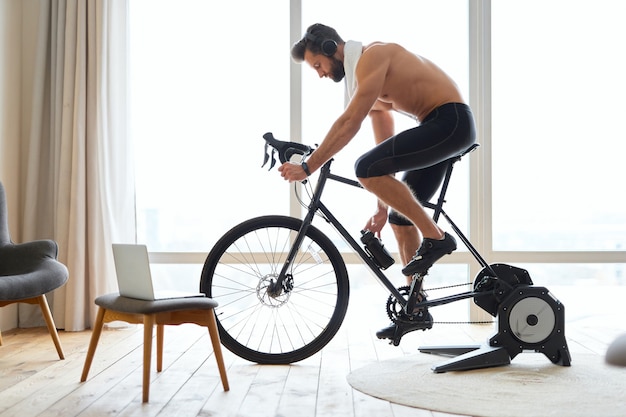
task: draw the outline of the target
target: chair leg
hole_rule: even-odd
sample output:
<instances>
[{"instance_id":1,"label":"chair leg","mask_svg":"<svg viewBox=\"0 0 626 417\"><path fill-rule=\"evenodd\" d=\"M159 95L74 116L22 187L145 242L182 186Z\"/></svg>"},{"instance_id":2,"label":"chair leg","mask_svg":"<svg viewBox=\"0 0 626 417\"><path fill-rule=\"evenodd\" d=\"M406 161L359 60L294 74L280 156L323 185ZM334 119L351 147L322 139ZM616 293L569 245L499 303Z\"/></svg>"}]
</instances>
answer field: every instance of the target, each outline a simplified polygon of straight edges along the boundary
<instances>
[{"instance_id":1,"label":"chair leg","mask_svg":"<svg viewBox=\"0 0 626 417\"><path fill-rule=\"evenodd\" d=\"M157 372L162 372L163 354L164 332L164 325L162 324L158 324L157 327L157 348L156 346L157 354Z\"/></svg>"},{"instance_id":2,"label":"chair leg","mask_svg":"<svg viewBox=\"0 0 626 417\"><path fill-rule=\"evenodd\" d=\"M50 334L52 338L56 348L58 354L60 359L63 360L64 358L64 354L61 345L60 339L58 335L54 321L46 299L45 295L40 295L37 299L48 328Z\"/></svg>"},{"instance_id":3,"label":"chair leg","mask_svg":"<svg viewBox=\"0 0 626 417\"><path fill-rule=\"evenodd\" d=\"M99 307L96 320L93 327L89 346L82 373L81 380L79 381L83 382L86 381L95 352L102 330L104 323L104 318L106 310L105 308Z\"/></svg>"},{"instance_id":4,"label":"chair leg","mask_svg":"<svg viewBox=\"0 0 626 417\"><path fill-rule=\"evenodd\" d=\"M155 322L155 316L152 314L144 314L144 347L143 370L143 393L142 400L145 404L149 401L150 373L153 329Z\"/></svg>"},{"instance_id":5,"label":"chair leg","mask_svg":"<svg viewBox=\"0 0 626 417\"><path fill-rule=\"evenodd\" d=\"M221 347L220 339L214 312L213 310L209 311L209 317L208 328L211 340L214 353L217 363L218 368L224 391L229 391L229 384L228 380Z\"/></svg>"}]
</instances>

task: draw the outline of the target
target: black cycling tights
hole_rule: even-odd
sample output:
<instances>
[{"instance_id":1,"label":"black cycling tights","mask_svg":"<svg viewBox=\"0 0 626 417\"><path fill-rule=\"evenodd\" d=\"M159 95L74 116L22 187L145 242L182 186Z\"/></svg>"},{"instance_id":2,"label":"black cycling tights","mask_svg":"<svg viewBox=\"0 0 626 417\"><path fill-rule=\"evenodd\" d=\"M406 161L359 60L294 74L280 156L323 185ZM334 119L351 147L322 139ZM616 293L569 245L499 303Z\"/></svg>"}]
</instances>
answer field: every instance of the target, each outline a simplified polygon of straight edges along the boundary
<instances>
[{"instance_id":1,"label":"black cycling tights","mask_svg":"<svg viewBox=\"0 0 626 417\"><path fill-rule=\"evenodd\" d=\"M449 103L441 106L430 113L419 126L409 129L387 139L360 157L355 164L356 177L365 178L380 176L406 171L402 181L407 183L412 190L418 201L423 202L430 200L438 188L445 174L445 161L460 154L476 142L476 134L473 116L470 107L462 103ZM411 223L403 217L392 211L389 218L391 224L410 225Z\"/></svg>"},{"instance_id":2,"label":"black cycling tights","mask_svg":"<svg viewBox=\"0 0 626 417\"><path fill-rule=\"evenodd\" d=\"M427 168L461 153L471 146L475 141L475 130L473 118L471 111L467 105L459 103L450 103L441 106L429 114L419 126L402 132L387 139L363 155L356 161L355 168L357 178L366 178L391 174L396 172Z\"/></svg>"}]
</instances>

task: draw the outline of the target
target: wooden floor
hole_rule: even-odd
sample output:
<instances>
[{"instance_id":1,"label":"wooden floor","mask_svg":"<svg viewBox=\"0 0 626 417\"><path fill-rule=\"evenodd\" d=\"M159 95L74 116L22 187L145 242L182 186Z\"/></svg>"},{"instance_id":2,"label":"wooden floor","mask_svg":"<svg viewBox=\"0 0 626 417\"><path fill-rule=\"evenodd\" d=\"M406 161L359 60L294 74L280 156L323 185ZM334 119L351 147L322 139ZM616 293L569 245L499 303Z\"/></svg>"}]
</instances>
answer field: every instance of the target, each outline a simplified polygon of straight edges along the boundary
<instances>
[{"instance_id":1,"label":"wooden floor","mask_svg":"<svg viewBox=\"0 0 626 417\"><path fill-rule=\"evenodd\" d=\"M44 328L7 331L3 333L4 344L0 349L0 416L144 416L339 417L439 417L451 415L401 406L373 398L352 389L345 379L351 371L378 361L416 353L419 345L480 343L493 333L493 325L437 324L431 331L410 333L397 348L375 338L374 330L387 324L384 309L385 294L375 283L373 291L368 285L353 291L348 316L339 334L323 351L304 361L290 366L260 366L243 360L224 350L231 390L227 393L222 390L208 335L203 329L189 325L166 327L165 336L164 370L158 374L153 370L149 404L141 404L142 326L104 330L87 382L79 382L90 335L89 331L59 333L67 359L60 361L49 336ZM608 344L626 328L621 300L626 293L623 288L586 290L570 287L552 291L566 307L566 335L574 364L576 351L604 353ZM468 307L455 302L461 307L442 306L431 309L436 320L458 319L459 310Z\"/></svg>"}]
</instances>

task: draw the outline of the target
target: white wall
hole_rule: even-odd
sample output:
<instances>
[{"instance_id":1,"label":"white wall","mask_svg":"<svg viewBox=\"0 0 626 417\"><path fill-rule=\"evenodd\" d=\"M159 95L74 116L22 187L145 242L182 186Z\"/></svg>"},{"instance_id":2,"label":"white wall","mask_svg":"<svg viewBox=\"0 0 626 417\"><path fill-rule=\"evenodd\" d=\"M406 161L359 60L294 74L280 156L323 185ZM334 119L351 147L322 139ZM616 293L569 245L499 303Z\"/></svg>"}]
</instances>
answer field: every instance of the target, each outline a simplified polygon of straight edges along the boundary
<instances>
[{"instance_id":1,"label":"white wall","mask_svg":"<svg viewBox=\"0 0 626 417\"><path fill-rule=\"evenodd\" d=\"M7 193L9 216L9 227L13 230L17 228L18 198L17 192L18 184L11 179L16 178L19 167L18 162L18 145L20 136L21 80L21 35L22 7L21 0L0 0L0 179L5 187ZM4 330L17 327L17 305L0 308L0 329Z\"/></svg>"}]
</instances>

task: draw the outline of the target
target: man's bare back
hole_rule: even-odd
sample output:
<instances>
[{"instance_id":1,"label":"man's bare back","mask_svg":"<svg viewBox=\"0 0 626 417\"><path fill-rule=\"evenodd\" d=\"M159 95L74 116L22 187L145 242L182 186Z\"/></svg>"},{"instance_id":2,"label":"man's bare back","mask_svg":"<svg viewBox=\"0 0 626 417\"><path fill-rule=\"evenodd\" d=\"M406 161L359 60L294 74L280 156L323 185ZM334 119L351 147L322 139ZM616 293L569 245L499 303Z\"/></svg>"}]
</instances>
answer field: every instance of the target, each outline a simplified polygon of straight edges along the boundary
<instances>
[{"instance_id":1,"label":"man's bare back","mask_svg":"<svg viewBox=\"0 0 626 417\"><path fill-rule=\"evenodd\" d=\"M464 103L463 98L455 82L437 66L429 60L411 53L398 44L376 42L365 46L357 67L357 89L360 78L367 76L369 68L378 66L382 63L387 66L384 82L378 96L378 100L373 109L386 110L395 109L415 116L421 121L436 108L444 104L453 102Z\"/></svg>"}]
</instances>

